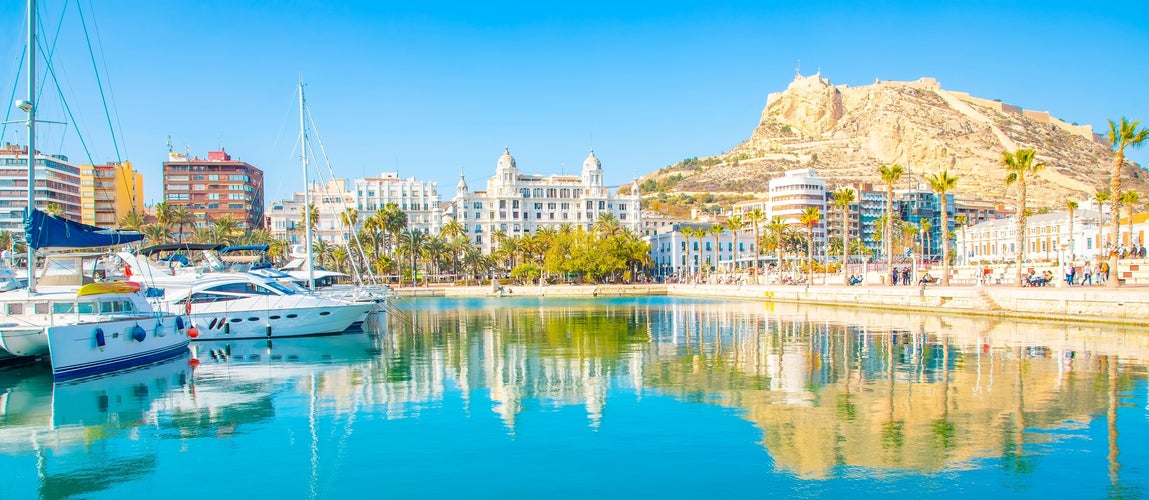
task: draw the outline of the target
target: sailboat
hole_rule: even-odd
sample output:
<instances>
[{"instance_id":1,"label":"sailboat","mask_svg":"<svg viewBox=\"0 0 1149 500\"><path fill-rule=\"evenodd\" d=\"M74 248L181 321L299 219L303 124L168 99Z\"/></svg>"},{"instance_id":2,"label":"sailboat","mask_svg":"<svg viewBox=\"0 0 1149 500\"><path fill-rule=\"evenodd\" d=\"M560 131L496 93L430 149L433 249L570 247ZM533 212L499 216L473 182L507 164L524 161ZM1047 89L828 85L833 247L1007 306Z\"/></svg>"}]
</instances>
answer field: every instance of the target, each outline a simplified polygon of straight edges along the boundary
<instances>
[{"instance_id":1,"label":"sailboat","mask_svg":"<svg viewBox=\"0 0 1149 500\"><path fill-rule=\"evenodd\" d=\"M151 363L186 353L189 342L182 317L155 311L139 283L99 282L85 272L85 259L96 260L101 254L69 254L46 255L42 275L36 275L36 250L89 248L115 246L141 240L143 234L95 227L56 217L37 210L35 205L36 125L36 15L35 0L28 0L28 99L17 101L17 106L27 113L28 139L27 160L28 170L25 239L27 246L27 287L0 293L0 349L16 356L49 357L55 379L72 378Z\"/></svg>"},{"instance_id":2,"label":"sailboat","mask_svg":"<svg viewBox=\"0 0 1149 500\"><path fill-rule=\"evenodd\" d=\"M374 304L372 312L381 312L390 288L383 285L360 283L353 285L334 285L335 280L346 277L345 274L316 267L313 253L314 245L312 230L312 218L310 196L311 187L308 178L308 169L309 159L307 153L308 144L307 109L302 82L298 86L298 93L300 113L300 144L304 186L304 199L303 204L305 235L305 244L292 246L292 261L280 270L317 295L338 300L359 303ZM321 284L325 285L322 290L317 290Z\"/></svg>"}]
</instances>

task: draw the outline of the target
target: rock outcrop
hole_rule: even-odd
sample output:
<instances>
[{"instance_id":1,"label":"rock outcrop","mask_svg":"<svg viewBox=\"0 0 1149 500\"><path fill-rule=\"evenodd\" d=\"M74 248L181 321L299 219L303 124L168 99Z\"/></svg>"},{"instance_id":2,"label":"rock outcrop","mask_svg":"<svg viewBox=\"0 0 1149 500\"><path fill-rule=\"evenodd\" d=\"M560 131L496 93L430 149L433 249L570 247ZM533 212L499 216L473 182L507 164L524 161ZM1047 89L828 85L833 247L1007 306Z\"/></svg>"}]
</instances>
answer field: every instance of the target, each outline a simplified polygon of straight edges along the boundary
<instances>
[{"instance_id":1,"label":"rock outcrop","mask_svg":"<svg viewBox=\"0 0 1149 500\"><path fill-rule=\"evenodd\" d=\"M1115 156L1104 139L1087 126L1066 123L1043 112L1036 112L946 89L929 77L913 82L879 82L859 87L837 86L817 75L796 78L783 92L770 94L760 122L748 139L725 154L682 168L668 167L646 177L657 178L678 173L685 177L673 190L683 192L766 192L768 180L789 169L813 167L832 184L860 181L880 184L879 165L901 163L908 171L907 183L923 180L926 175L947 168L960 179L954 194L1009 202L1014 199L1013 190L1004 184L1005 172L1000 163L1001 151L1032 147L1047 168L1028 184L1031 205L1058 208L1066 198L1081 199L1107 186ZM1147 191L1146 171L1127 160L1122 187Z\"/></svg>"}]
</instances>

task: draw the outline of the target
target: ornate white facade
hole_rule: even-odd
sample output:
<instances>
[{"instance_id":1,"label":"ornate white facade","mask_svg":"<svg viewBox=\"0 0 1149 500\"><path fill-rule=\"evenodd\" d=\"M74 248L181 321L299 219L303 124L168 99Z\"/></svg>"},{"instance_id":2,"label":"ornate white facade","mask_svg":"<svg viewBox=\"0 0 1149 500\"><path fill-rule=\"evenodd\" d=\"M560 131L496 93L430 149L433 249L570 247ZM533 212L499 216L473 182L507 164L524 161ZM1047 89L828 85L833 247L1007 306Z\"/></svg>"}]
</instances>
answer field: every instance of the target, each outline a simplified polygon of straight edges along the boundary
<instances>
[{"instance_id":1,"label":"ornate white facade","mask_svg":"<svg viewBox=\"0 0 1149 500\"><path fill-rule=\"evenodd\" d=\"M541 227L557 227L565 224L590 229L601 214L612 213L624 227L636 232L641 231L640 196L636 182L628 195L613 193L604 185L601 163L592 151L584 162L581 176L565 175L526 175L519 172L514 159L507 149L498 160L495 175L488 179L485 191L471 192L461 175L455 199L448 215L462 224L470 240L488 254L493 248L493 234L500 230L508 237L527 235Z\"/></svg>"}]
</instances>

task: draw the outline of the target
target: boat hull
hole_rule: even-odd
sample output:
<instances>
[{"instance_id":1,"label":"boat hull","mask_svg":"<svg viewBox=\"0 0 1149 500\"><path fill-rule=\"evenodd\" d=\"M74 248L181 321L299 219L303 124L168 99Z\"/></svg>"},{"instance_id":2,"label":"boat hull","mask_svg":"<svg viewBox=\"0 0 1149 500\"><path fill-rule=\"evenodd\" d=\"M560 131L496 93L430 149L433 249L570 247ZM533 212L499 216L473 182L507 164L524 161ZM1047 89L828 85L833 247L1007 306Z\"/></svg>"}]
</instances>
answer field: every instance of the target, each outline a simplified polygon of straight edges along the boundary
<instances>
[{"instance_id":1,"label":"boat hull","mask_svg":"<svg viewBox=\"0 0 1149 500\"><path fill-rule=\"evenodd\" d=\"M319 303L313 303L314 297L298 300L282 300L272 306L253 307L241 301L249 300L229 301L226 305L216 304L193 305L192 312L189 316L192 324L198 331L197 341L204 341L261 338L280 338L341 333L358 322L362 322L374 305L369 303L346 303L324 300ZM265 302L262 298L249 299L259 303Z\"/></svg>"},{"instance_id":2,"label":"boat hull","mask_svg":"<svg viewBox=\"0 0 1149 500\"><path fill-rule=\"evenodd\" d=\"M189 341L186 331L177 327L178 322L174 316L151 316L143 318L48 326L43 329L48 343L54 379L61 380L86 376L164 360L187 352ZM103 345L100 345L98 330L103 333ZM137 326L143 330L143 336L136 332Z\"/></svg>"}]
</instances>

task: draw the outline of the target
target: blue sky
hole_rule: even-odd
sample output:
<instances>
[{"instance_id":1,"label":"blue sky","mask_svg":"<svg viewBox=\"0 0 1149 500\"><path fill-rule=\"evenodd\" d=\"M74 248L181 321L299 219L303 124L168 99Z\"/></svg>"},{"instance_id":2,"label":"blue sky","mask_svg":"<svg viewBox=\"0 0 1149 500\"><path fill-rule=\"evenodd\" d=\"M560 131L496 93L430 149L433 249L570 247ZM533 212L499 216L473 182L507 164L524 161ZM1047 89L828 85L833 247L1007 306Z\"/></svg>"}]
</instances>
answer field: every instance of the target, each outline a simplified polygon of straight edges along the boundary
<instances>
[{"instance_id":1,"label":"blue sky","mask_svg":"<svg viewBox=\"0 0 1149 500\"><path fill-rule=\"evenodd\" d=\"M602 161L608 184L619 184L687 157L719 154L745 139L756 125L768 93L785 89L800 61L803 74L819 71L837 85L935 77L943 87L1038 110L1103 131L1107 120L1124 116L1149 122L1149 2L897 2L684 2L409 2L213 1L161 2L125 0L114 2L82 2L90 34L100 33L96 56L114 115L121 158L131 160L145 176L146 203L159 202L168 135L177 150L201 156L220 147L265 171L267 200L277 200L303 187L295 142L299 124L295 83L303 79L311 109L336 176L354 178L387 171L439 182L442 197L451 198L461 169L473 189L485 183L505 145L524 173L576 173L591 146ZM78 137L82 136L97 163L117 159L97 92L75 2L41 0L41 17L49 33L62 26L53 63L80 133L44 125L38 148L88 162ZM0 92L24 95L24 82L15 83L23 38L23 2L7 0L0 7L9 35L0 41ZM59 104L40 98L42 119L66 120ZM24 142L21 129L9 126L2 140ZM1149 147L1129 155L1140 163L1149 161Z\"/></svg>"}]
</instances>

